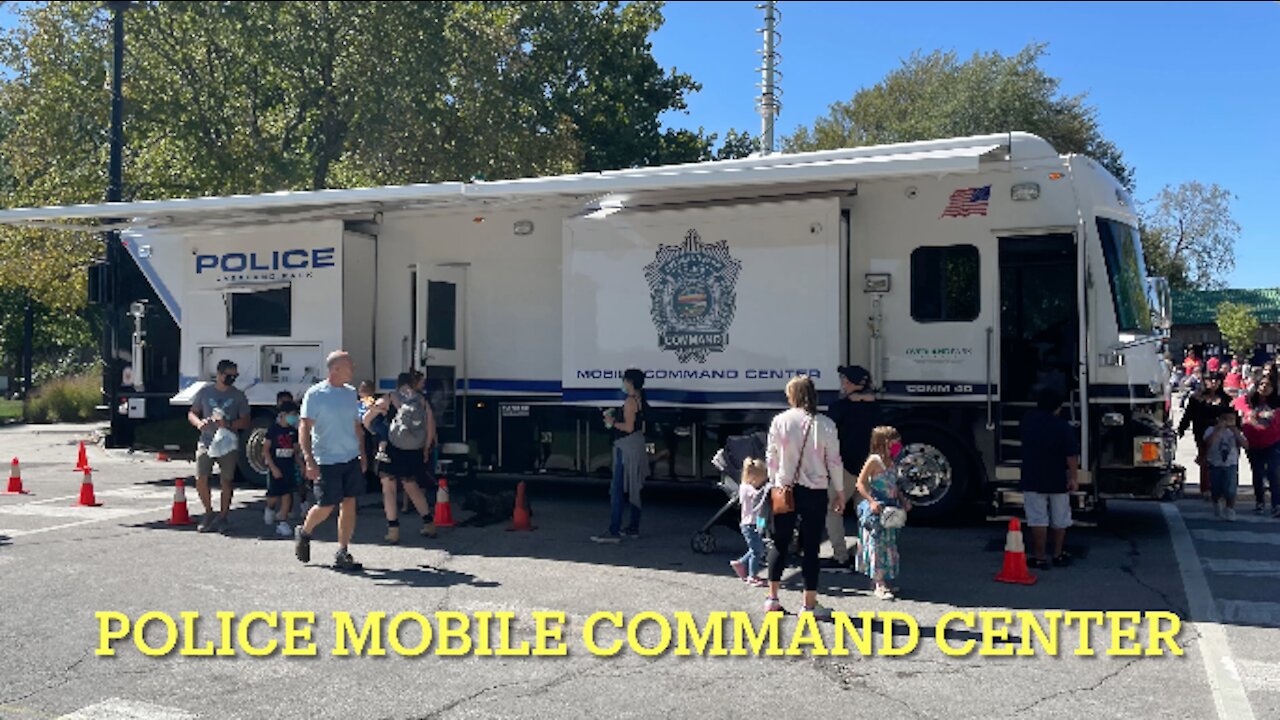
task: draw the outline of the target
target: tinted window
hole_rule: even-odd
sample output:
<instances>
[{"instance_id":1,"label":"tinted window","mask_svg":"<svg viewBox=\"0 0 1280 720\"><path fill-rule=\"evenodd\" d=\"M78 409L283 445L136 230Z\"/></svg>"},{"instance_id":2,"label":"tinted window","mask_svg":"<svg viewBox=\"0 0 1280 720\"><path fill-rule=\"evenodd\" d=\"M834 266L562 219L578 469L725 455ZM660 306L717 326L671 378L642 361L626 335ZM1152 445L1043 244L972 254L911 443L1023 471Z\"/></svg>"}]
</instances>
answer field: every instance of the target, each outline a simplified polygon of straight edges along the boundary
<instances>
[{"instance_id":1,"label":"tinted window","mask_svg":"<svg viewBox=\"0 0 1280 720\"><path fill-rule=\"evenodd\" d=\"M1150 333L1152 329L1151 311L1148 302L1144 261L1139 233L1135 228L1113 220L1097 218L1097 226L1107 269L1109 282L1119 331L1130 333Z\"/></svg>"},{"instance_id":2,"label":"tinted window","mask_svg":"<svg viewBox=\"0 0 1280 720\"><path fill-rule=\"evenodd\" d=\"M254 335L259 336L291 336L291 288L281 288L256 292L228 293L228 336Z\"/></svg>"},{"instance_id":3,"label":"tinted window","mask_svg":"<svg viewBox=\"0 0 1280 720\"><path fill-rule=\"evenodd\" d=\"M980 287L979 254L976 247L969 244L945 247L922 247L913 251L911 258L911 315L918 322L966 322L976 319L980 310Z\"/></svg>"},{"instance_id":4,"label":"tinted window","mask_svg":"<svg viewBox=\"0 0 1280 720\"><path fill-rule=\"evenodd\" d=\"M453 283L429 281L427 291L428 296L427 339L429 347L452 350L457 349L456 334L457 299L457 286Z\"/></svg>"}]
</instances>

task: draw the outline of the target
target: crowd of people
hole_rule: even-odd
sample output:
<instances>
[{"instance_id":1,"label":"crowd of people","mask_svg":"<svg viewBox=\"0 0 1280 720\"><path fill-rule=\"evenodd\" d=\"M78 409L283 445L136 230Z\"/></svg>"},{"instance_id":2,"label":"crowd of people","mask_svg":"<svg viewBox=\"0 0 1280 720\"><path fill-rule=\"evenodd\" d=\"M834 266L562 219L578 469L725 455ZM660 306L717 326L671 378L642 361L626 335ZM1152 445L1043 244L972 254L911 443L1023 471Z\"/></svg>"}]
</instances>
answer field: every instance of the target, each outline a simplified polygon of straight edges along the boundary
<instances>
[{"instance_id":1,"label":"crowd of people","mask_svg":"<svg viewBox=\"0 0 1280 720\"><path fill-rule=\"evenodd\" d=\"M1196 445L1202 495L1213 503L1215 516L1233 522L1236 518L1235 503L1239 481L1239 459L1242 453L1249 459L1256 514L1280 518L1280 425L1275 414L1280 407L1280 370L1272 360L1255 366L1239 356L1226 360L1215 355L1202 359L1189 349L1182 365L1175 373L1174 385L1182 390L1179 406L1184 410L1177 429L1180 438L1190 429Z\"/></svg>"},{"instance_id":2,"label":"crowd of people","mask_svg":"<svg viewBox=\"0 0 1280 720\"><path fill-rule=\"evenodd\" d=\"M381 482L388 531L383 540L391 545L400 542L400 491L422 519L421 535L436 538L431 505L423 488L432 482L431 454L438 441L435 419L424 392L425 378L420 372L401 373L395 390L379 398L368 380L353 389L354 365L348 353L334 352L326 360L327 378L306 391L299 404L289 391L277 394L275 422L266 431L261 460L269 472L263 521L282 537L294 537L296 556L303 562L310 562L310 542L313 531L337 510L339 539L333 566L346 570L361 569L348 550L355 529L356 500L366 489L371 474ZM196 457L198 493L205 512L197 529L201 534L225 528L233 495L235 471L241 450L234 441L220 448L219 432L237 433L250 427L251 409L245 393L234 386L239 373L234 361L224 360L218 363L216 379L196 393L187 419L199 432ZM213 511L209 477L217 465L221 484L220 511ZM289 524L291 516L301 520L295 527Z\"/></svg>"},{"instance_id":3,"label":"crowd of people","mask_svg":"<svg viewBox=\"0 0 1280 720\"><path fill-rule=\"evenodd\" d=\"M840 367L840 398L821 414L815 384L808 376L793 377L784 389L789 408L773 417L762 457L749 457L741 464L741 530L748 551L730 564L735 575L751 586L766 588L765 611L783 611L778 591L796 541L803 583L802 612L828 618L831 612L817 603L817 584L824 561L818 555L825 534L834 555L824 563L829 569L866 574L876 598L894 600L900 567L898 539L913 504L899 484L899 465L904 449L899 431L883 422L864 367ZM276 419L265 435L262 459L269 472L264 522L282 537L293 536L297 560L310 563L312 533L337 510L338 538L334 568L360 570L349 550L355 527L357 498L366 491L367 474L374 472L381 484L389 545L400 542L400 514L411 506L421 518L421 535L433 539L438 533L424 486L431 482L432 451L438 442L435 417L423 391L424 376L412 371L400 374L394 391L377 398L372 383L351 387L355 369L349 354L339 351L326 358L327 378L306 391L299 405L289 392L277 396ZM1032 566L1043 568L1070 563L1062 543L1071 518L1068 494L1074 487L1079 451L1070 428L1058 414L1062 400L1046 390L1024 422L1023 445L1036 460L1024 466L1023 481L1028 526L1033 538ZM188 419L199 432L196 481L205 511L198 531L209 532L226 523L239 449L220 445L223 435L248 428L250 407L245 394L234 386L239 373L233 361L219 362L216 380L196 393ZM614 435L609 529L591 540L606 545L639 538L643 487L649 473L645 434L650 413L643 371L634 368L623 373L623 407L604 411L603 423ZM1237 432L1209 431L1210 408L1231 410L1231 398L1206 392L1196 395L1183 423L1196 423L1196 435L1213 448L1237 439L1241 447L1262 448ZM215 463L219 467L222 491L220 512L213 512L209 481ZM845 513L850 500L855 500L857 531L852 551L846 536ZM289 526L290 508L298 508L302 522ZM766 557L763 538L767 531L773 543ZM1265 467L1280 468L1269 453ZM1054 554L1046 553L1050 529ZM1274 388L1274 376L1258 386ZM1267 451L1280 449L1278 436ZM397 504L403 489L405 506Z\"/></svg>"}]
</instances>

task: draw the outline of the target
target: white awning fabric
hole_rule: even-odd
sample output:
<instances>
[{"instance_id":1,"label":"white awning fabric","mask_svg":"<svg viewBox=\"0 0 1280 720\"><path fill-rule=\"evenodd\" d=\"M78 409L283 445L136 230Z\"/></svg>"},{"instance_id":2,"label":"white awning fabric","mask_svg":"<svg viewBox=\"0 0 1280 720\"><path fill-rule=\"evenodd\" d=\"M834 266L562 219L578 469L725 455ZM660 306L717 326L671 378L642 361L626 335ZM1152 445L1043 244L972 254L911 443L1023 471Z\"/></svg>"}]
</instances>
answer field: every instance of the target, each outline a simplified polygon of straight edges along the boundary
<instances>
[{"instance_id":1,"label":"white awning fabric","mask_svg":"<svg viewBox=\"0 0 1280 720\"><path fill-rule=\"evenodd\" d=\"M484 207L512 202L580 199L584 201L608 195L626 196L673 190L704 190L771 185L792 186L932 174L975 173L983 159L1007 160L1017 155L1057 155L1044 140L1020 132L978 137L794 154L784 154L691 164L549 177L486 182L426 184L111 203L0 210L0 224L90 229L82 223L110 221L136 226L197 225L207 221L234 219L268 219L302 213L334 217L410 208Z\"/></svg>"}]
</instances>

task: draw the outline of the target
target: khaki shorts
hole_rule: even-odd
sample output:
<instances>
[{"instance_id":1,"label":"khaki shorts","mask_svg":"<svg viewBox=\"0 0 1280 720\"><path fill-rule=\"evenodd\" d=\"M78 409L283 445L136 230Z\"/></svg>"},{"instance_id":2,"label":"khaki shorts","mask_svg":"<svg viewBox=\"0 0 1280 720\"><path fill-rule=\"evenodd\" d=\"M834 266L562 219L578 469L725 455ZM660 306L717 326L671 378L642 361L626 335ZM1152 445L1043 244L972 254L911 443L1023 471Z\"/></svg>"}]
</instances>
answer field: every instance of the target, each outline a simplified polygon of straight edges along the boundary
<instances>
[{"instance_id":1,"label":"khaki shorts","mask_svg":"<svg viewBox=\"0 0 1280 720\"><path fill-rule=\"evenodd\" d=\"M220 481L226 483L234 481L239 455L239 450L233 451L218 458L211 457L206 447L201 447L197 449L196 459L197 477L211 477L215 462L218 466Z\"/></svg>"}]
</instances>

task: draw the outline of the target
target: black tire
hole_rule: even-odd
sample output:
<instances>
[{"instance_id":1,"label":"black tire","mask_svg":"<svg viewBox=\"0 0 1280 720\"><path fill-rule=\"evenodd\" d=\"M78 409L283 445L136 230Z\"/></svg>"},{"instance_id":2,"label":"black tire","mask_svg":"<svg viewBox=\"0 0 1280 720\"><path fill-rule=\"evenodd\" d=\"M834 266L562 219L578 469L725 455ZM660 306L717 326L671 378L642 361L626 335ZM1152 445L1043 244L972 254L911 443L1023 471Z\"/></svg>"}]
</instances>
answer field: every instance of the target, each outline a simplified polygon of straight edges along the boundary
<instances>
[{"instance_id":1,"label":"black tire","mask_svg":"<svg viewBox=\"0 0 1280 720\"><path fill-rule=\"evenodd\" d=\"M268 470L263 459L263 443L267 429L276 419L265 414L255 414L250 428L241 433L241 450L238 460L238 470L239 480L244 484L265 488L268 480Z\"/></svg>"},{"instance_id":2,"label":"black tire","mask_svg":"<svg viewBox=\"0 0 1280 720\"><path fill-rule=\"evenodd\" d=\"M710 554L714 552L716 548L716 541L714 536L708 532L699 532L693 536L691 543L692 548L696 553L703 554Z\"/></svg>"},{"instance_id":3,"label":"black tire","mask_svg":"<svg viewBox=\"0 0 1280 720\"><path fill-rule=\"evenodd\" d=\"M977 467L973 454L949 433L936 427L905 427L901 430L904 449L900 464L904 477L904 489L908 489L913 508L909 514L911 523L926 525L952 524L964 521Z\"/></svg>"}]
</instances>

